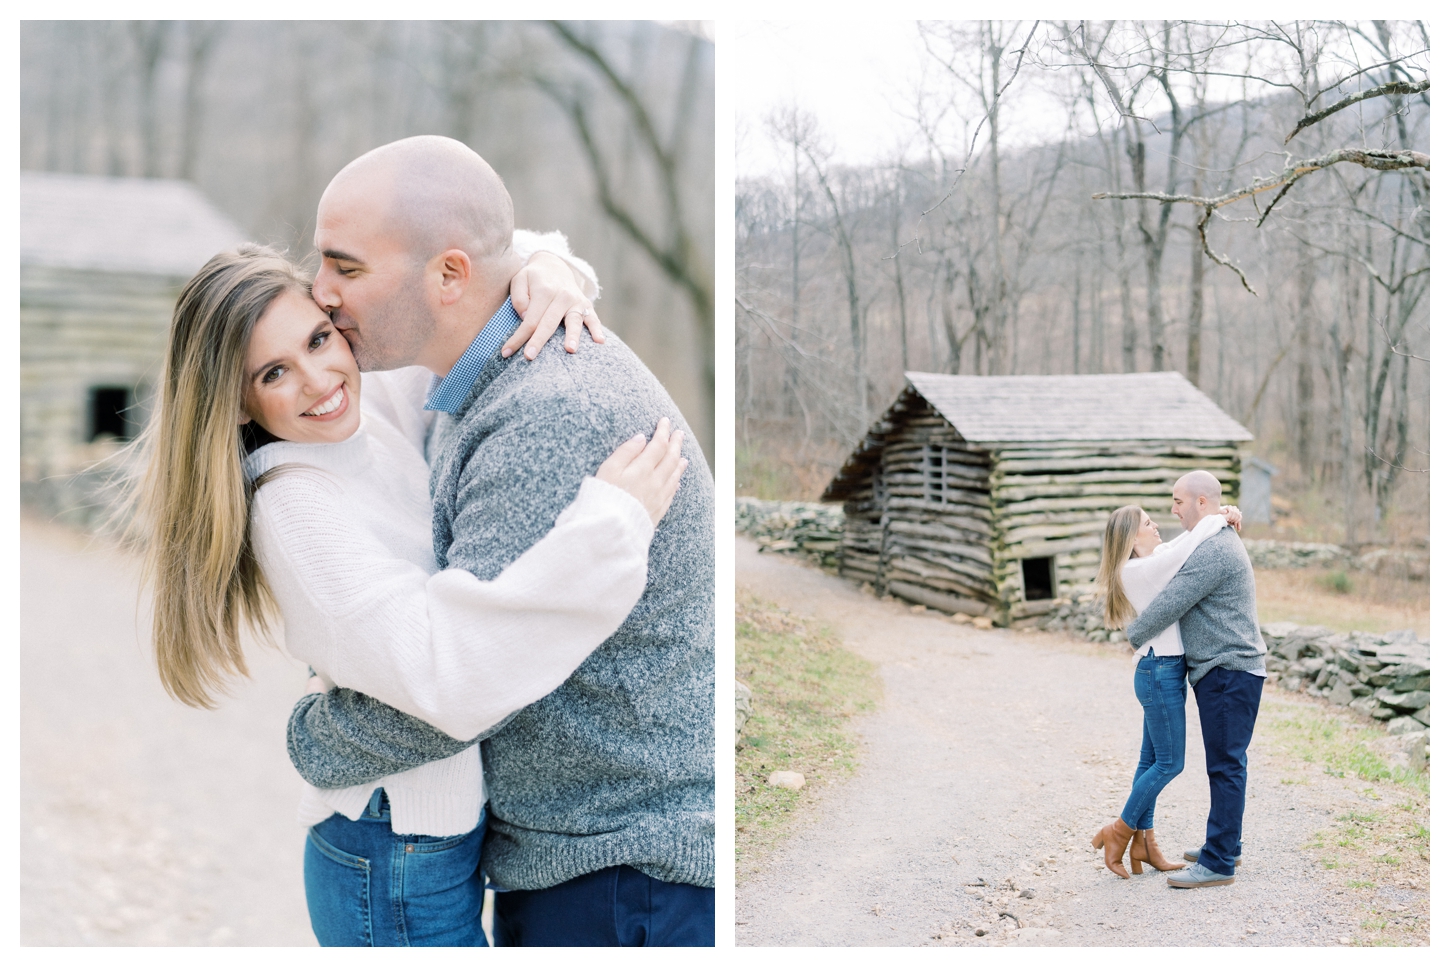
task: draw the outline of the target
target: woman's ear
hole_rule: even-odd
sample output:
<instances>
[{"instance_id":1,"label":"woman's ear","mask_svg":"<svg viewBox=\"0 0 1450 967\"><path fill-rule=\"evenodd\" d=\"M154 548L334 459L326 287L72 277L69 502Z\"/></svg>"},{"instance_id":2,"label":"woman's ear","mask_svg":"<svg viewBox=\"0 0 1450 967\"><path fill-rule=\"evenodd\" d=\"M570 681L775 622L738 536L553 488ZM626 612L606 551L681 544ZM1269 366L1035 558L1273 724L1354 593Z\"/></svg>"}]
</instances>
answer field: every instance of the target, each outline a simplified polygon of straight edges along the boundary
<instances>
[{"instance_id":1,"label":"woman's ear","mask_svg":"<svg viewBox=\"0 0 1450 967\"><path fill-rule=\"evenodd\" d=\"M239 409L238 418L238 425L245 425L250 423L252 419L249 414L246 413L245 409Z\"/></svg>"}]
</instances>

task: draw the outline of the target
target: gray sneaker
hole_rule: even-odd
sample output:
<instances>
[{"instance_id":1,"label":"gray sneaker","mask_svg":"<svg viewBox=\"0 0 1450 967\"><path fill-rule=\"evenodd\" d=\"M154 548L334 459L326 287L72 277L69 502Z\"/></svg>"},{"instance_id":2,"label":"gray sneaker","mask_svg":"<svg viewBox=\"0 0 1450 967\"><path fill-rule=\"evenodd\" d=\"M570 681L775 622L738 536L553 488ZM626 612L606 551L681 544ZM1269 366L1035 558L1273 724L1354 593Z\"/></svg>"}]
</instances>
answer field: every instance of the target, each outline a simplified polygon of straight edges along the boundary
<instances>
[{"instance_id":1,"label":"gray sneaker","mask_svg":"<svg viewBox=\"0 0 1450 967\"><path fill-rule=\"evenodd\" d=\"M1192 888L1225 885L1234 883L1235 877L1217 873L1196 862L1185 869L1167 874L1168 886L1172 888Z\"/></svg>"},{"instance_id":2,"label":"gray sneaker","mask_svg":"<svg viewBox=\"0 0 1450 967\"><path fill-rule=\"evenodd\" d=\"M1188 850L1183 853L1183 858L1190 863L1197 863L1201 852L1197 850ZM1234 857L1234 864L1236 868L1242 864L1242 855Z\"/></svg>"}]
</instances>

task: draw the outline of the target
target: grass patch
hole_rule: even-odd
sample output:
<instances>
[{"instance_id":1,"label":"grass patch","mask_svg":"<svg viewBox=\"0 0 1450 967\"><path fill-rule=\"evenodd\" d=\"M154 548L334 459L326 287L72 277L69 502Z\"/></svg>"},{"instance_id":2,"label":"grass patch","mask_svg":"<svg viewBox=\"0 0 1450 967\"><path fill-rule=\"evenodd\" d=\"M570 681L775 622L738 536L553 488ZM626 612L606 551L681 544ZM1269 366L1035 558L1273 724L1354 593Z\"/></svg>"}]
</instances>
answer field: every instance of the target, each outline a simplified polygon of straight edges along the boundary
<instances>
[{"instance_id":1,"label":"grass patch","mask_svg":"<svg viewBox=\"0 0 1450 967\"><path fill-rule=\"evenodd\" d=\"M1272 755L1283 757L1290 772L1296 768L1300 777L1334 796L1339 805L1330 824L1310 835L1304 847L1347 890L1361 891L1362 917L1357 943L1377 945L1423 945L1429 942L1429 774L1389 765L1380 751L1385 735L1382 728L1340 710L1327 708L1302 697L1266 692L1258 725ZM1384 891L1393 889L1402 905L1385 907Z\"/></svg>"},{"instance_id":2,"label":"grass patch","mask_svg":"<svg viewBox=\"0 0 1450 967\"><path fill-rule=\"evenodd\" d=\"M1347 573L1341 570L1328 572L1317 576L1316 581L1321 587L1337 595L1349 595L1354 589L1354 585Z\"/></svg>"},{"instance_id":3,"label":"grass patch","mask_svg":"<svg viewBox=\"0 0 1450 967\"><path fill-rule=\"evenodd\" d=\"M847 723L852 716L871 710L881 690L873 665L843 647L836 635L825 625L798 617L753 595L741 593L736 602L736 676L752 690L752 712L742 731L735 759L736 862L760 857L785 833L790 816L817 790L854 772L856 740ZM804 774L807 786L798 792L766 785L769 774L782 769Z\"/></svg>"}]
</instances>

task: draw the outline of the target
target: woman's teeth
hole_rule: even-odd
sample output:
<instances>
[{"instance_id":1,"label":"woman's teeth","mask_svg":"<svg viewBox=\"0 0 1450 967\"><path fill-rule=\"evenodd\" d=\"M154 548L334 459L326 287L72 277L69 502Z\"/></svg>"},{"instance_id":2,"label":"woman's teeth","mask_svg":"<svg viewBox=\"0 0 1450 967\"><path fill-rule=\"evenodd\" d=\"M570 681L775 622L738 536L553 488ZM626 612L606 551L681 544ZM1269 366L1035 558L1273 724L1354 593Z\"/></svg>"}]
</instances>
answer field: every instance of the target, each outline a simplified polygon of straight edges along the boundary
<instances>
[{"instance_id":1,"label":"woman's teeth","mask_svg":"<svg viewBox=\"0 0 1450 967\"><path fill-rule=\"evenodd\" d=\"M336 392L324 402L311 410L305 412L303 415L314 416L318 416L325 415L334 411L342 404L344 396L343 387L340 386Z\"/></svg>"}]
</instances>

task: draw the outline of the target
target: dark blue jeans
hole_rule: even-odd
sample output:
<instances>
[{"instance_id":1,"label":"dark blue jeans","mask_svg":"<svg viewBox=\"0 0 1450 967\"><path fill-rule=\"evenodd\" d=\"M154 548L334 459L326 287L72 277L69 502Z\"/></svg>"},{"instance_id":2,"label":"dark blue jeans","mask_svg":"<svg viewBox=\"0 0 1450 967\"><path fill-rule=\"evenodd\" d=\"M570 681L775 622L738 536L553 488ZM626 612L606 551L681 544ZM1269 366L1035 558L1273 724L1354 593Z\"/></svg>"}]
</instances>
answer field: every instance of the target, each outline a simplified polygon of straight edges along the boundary
<instances>
[{"instance_id":1,"label":"dark blue jeans","mask_svg":"<svg viewBox=\"0 0 1450 967\"><path fill-rule=\"evenodd\" d=\"M1211 670L1194 686L1204 744L1211 799L1206 838L1198 862L1215 873L1234 875L1234 858L1240 854L1247 781L1247 748L1252 737L1265 678L1244 671L1228 670L1219 667Z\"/></svg>"},{"instance_id":2,"label":"dark blue jeans","mask_svg":"<svg viewBox=\"0 0 1450 967\"><path fill-rule=\"evenodd\" d=\"M714 946L714 889L657 880L628 866L615 866L580 876L544 890L498 891L495 895L494 937L499 946Z\"/></svg>"},{"instance_id":3,"label":"dark blue jeans","mask_svg":"<svg viewBox=\"0 0 1450 967\"><path fill-rule=\"evenodd\" d=\"M390 825L390 812L384 791L379 788L357 822L336 814L311 828L305 848L304 875L307 904L314 932L321 946L488 946L482 927L483 883L480 862L486 819L469 833L448 837L394 834Z\"/></svg>"},{"instance_id":4,"label":"dark blue jeans","mask_svg":"<svg viewBox=\"0 0 1450 967\"><path fill-rule=\"evenodd\" d=\"M1185 759L1186 666L1183 656L1158 657L1150 648L1148 654L1138 662L1134 675L1135 694L1143 709L1143 731L1140 758L1134 777L1131 793L1120 815L1124 823L1133 829L1151 829L1154 825L1154 813L1157 797L1170 781L1183 771Z\"/></svg>"}]
</instances>

